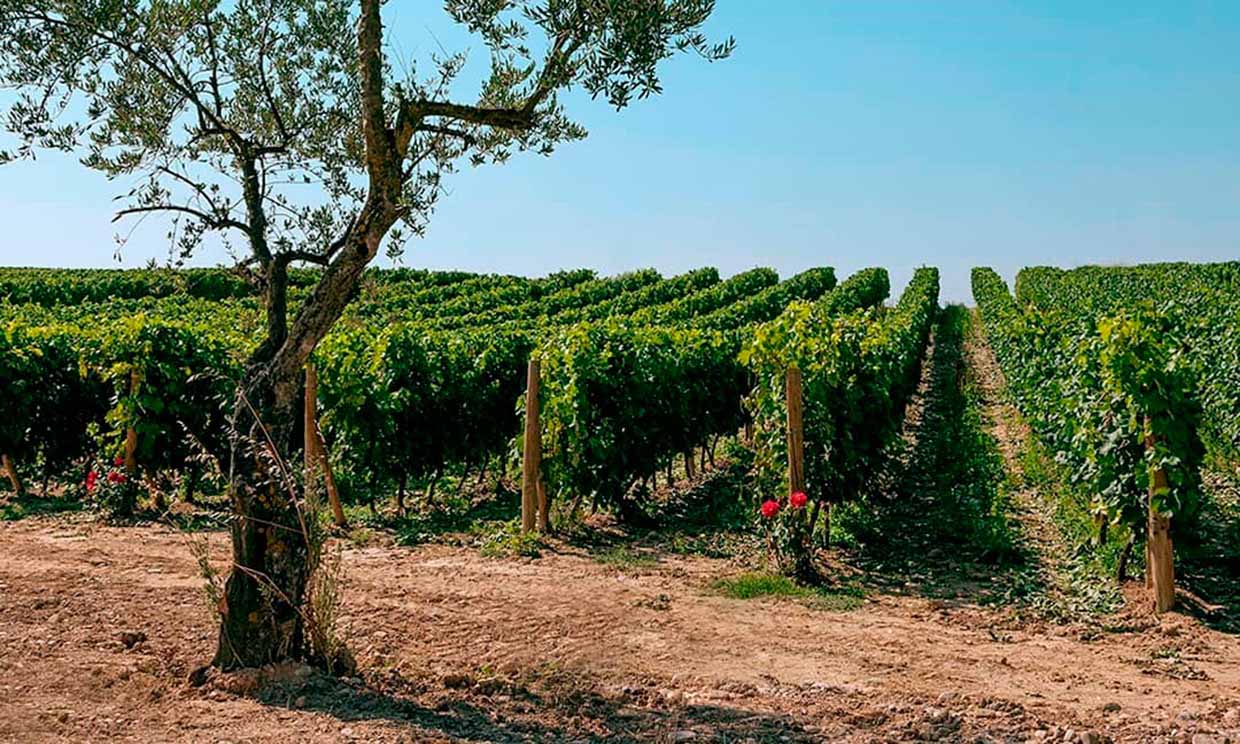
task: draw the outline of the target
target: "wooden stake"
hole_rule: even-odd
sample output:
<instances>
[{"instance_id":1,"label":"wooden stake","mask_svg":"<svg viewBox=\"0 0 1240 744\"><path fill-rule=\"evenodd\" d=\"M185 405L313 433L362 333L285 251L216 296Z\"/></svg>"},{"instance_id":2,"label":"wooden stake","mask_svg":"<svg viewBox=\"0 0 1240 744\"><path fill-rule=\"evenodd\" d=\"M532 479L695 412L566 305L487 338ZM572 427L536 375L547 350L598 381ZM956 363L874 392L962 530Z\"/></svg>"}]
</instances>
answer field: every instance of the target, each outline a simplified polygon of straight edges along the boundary
<instances>
[{"instance_id":1,"label":"wooden stake","mask_svg":"<svg viewBox=\"0 0 1240 744\"><path fill-rule=\"evenodd\" d=\"M322 468L329 501L335 523L338 527L345 528L347 523L326 449L325 440L317 424L317 373L313 363L307 362L305 372L304 427L304 455L306 475L306 487L310 489L316 468Z\"/></svg>"},{"instance_id":2,"label":"wooden stake","mask_svg":"<svg viewBox=\"0 0 1240 744\"><path fill-rule=\"evenodd\" d=\"M540 512L543 516L543 521L547 521L545 492L540 496L541 466L541 433L539 415L540 360L532 357L528 364L523 450L522 483L522 532L529 532L535 529Z\"/></svg>"},{"instance_id":3,"label":"wooden stake","mask_svg":"<svg viewBox=\"0 0 1240 744\"><path fill-rule=\"evenodd\" d=\"M126 435L124 455L124 467L127 474L131 477L136 473L137 469L136 455L137 445L137 431L130 425L126 430ZM130 394L135 395L140 382L139 372L136 369L131 371Z\"/></svg>"},{"instance_id":4,"label":"wooden stake","mask_svg":"<svg viewBox=\"0 0 1240 744\"><path fill-rule=\"evenodd\" d=\"M12 459L8 454L0 455L4 470L11 483L15 496L20 497L24 495L24 487L17 472L16 467Z\"/></svg>"},{"instance_id":5,"label":"wooden stake","mask_svg":"<svg viewBox=\"0 0 1240 744\"><path fill-rule=\"evenodd\" d=\"M343 510L336 482L334 478L334 474L326 448L325 439L321 431L316 428L317 436L317 448L324 475L330 505L336 525L342 528L349 526Z\"/></svg>"},{"instance_id":6,"label":"wooden stake","mask_svg":"<svg viewBox=\"0 0 1240 744\"><path fill-rule=\"evenodd\" d=\"M1166 472L1161 468L1150 469L1147 535L1147 584L1152 590L1155 611L1159 613L1168 611L1175 606L1175 588L1173 548L1170 533L1170 517L1159 512L1155 507L1156 494L1166 493L1169 484ZM1156 445L1150 422L1147 416L1145 427L1147 432L1145 443L1147 451L1152 451Z\"/></svg>"},{"instance_id":7,"label":"wooden stake","mask_svg":"<svg viewBox=\"0 0 1240 744\"><path fill-rule=\"evenodd\" d=\"M802 407L802 374L796 366L790 366L786 372L787 443L789 492L804 491L803 453L804 455Z\"/></svg>"}]
</instances>

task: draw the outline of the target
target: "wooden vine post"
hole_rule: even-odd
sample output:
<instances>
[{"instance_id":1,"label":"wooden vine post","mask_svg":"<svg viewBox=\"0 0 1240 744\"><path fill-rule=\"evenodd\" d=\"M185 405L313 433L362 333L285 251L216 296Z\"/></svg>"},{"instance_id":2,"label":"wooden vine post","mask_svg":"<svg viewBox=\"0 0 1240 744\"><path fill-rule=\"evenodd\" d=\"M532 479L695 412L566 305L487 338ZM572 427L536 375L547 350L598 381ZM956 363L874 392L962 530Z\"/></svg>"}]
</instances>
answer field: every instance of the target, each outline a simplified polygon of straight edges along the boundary
<instances>
[{"instance_id":1,"label":"wooden vine post","mask_svg":"<svg viewBox=\"0 0 1240 744\"><path fill-rule=\"evenodd\" d=\"M796 366L789 366L786 371L787 444L789 493L805 491L803 461L804 454L802 400L802 373Z\"/></svg>"},{"instance_id":2,"label":"wooden vine post","mask_svg":"<svg viewBox=\"0 0 1240 744\"><path fill-rule=\"evenodd\" d=\"M15 496L20 497L24 495L24 487L17 472L16 467L11 457L7 454L2 454L0 458L2 461L3 468L12 486Z\"/></svg>"},{"instance_id":3,"label":"wooden vine post","mask_svg":"<svg viewBox=\"0 0 1240 744\"><path fill-rule=\"evenodd\" d=\"M1149 492L1146 555L1147 561L1146 584L1152 591L1155 611L1159 613L1171 610L1175 604L1175 586L1173 548L1170 532L1170 518L1155 508L1156 496L1167 492L1169 487L1166 471L1161 468L1151 468L1149 475ZM1147 451L1152 453L1156 445L1150 422L1147 417L1146 430L1145 446Z\"/></svg>"},{"instance_id":4,"label":"wooden vine post","mask_svg":"<svg viewBox=\"0 0 1240 744\"><path fill-rule=\"evenodd\" d=\"M548 505L545 490L541 485L541 432L539 415L540 361L532 356L528 363L523 444L522 484L522 532L530 532L536 528L546 531L549 527Z\"/></svg>"},{"instance_id":5,"label":"wooden vine post","mask_svg":"<svg viewBox=\"0 0 1240 744\"><path fill-rule=\"evenodd\" d=\"M132 478L137 470L136 454L137 448L137 433L131 422L126 431L124 455L124 468L127 475ZM140 373L136 369L131 371L130 382L130 396L136 395L140 382Z\"/></svg>"},{"instance_id":6,"label":"wooden vine post","mask_svg":"<svg viewBox=\"0 0 1240 744\"><path fill-rule=\"evenodd\" d=\"M304 428L304 456L306 489L309 489L314 482L317 470L321 469L324 475L330 506L335 524L342 528L347 527L347 521L341 503L323 438L317 423L317 373L313 363L307 362L305 370Z\"/></svg>"}]
</instances>

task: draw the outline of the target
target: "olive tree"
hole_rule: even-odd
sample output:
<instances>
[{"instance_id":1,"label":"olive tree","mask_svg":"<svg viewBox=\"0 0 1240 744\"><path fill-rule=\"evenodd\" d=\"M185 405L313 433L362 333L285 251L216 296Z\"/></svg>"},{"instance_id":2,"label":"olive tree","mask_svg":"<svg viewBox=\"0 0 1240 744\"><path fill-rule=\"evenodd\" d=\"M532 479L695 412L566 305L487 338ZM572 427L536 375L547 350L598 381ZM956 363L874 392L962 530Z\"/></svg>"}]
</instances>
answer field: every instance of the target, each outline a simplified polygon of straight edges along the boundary
<instances>
[{"instance_id":1,"label":"olive tree","mask_svg":"<svg viewBox=\"0 0 1240 744\"><path fill-rule=\"evenodd\" d=\"M462 164L502 163L523 150L544 154L587 133L566 114L561 96L578 89L617 108L660 91L659 63L683 51L714 61L730 54L733 42L711 43L701 29L713 11L713 0L444 0L443 11L488 51L489 69L479 77L477 93L460 98L467 49L399 65L386 49L380 0L0 0L0 85L8 90L6 128L15 138L0 160L25 158L47 148L78 154L84 166L129 183L116 218L164 218L175 257L188 259L210 235L223 242L258 286L266 312L265 335L248 358L232 415L229 451L223 453L235 515L232 526L233 564L219 607L220 639L214 664L227 669L307 656L304 620L308 550L296 490L286 489L277 465L297 456L303 365L355 295L364 270L383 248L392 253L423 232L449 175ZM322 266L321 277L296 312L289 313L288 270L294 263Z\"/></svg>"}]
</instances>

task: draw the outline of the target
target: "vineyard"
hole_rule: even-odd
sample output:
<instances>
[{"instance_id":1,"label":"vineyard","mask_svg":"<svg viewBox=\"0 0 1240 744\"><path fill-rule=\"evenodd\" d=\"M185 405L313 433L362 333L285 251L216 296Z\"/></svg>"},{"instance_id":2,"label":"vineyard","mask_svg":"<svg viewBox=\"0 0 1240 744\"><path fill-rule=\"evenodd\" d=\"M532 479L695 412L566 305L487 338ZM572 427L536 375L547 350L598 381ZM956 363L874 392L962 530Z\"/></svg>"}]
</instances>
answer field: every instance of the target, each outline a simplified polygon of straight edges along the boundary
<instances>
[{"instance_id":1,"label":"vineyard","mask_svg":"<svg viewBox=\"0 0 1240 744\"><path fill-rule=\"evenodd\" d=\"M893 306L885 270L865 269L838 283L831 268L815 268L785 279L762 267L724 279L706 268L666 278L652 268L606 278L582 269L539 278L398 269L370 270L336 330L319 345L307 366L302 427L308 491L324 478L336 528L348 527L347 512L365 506L370 523L427 519L462 506L465 491L488 500L521 489L519 533L562 531L601 510L632 526L653 523L669 488L741 465L738 507L769 534L771 560L785 573L811 583L820 579L812 553L832 544L831 508L870 497L900 433L939 311L937 271L920 269ZM1174 542L1197 546L1197 526L1214 505L1202 474L1233 471L1240 454L1240 268L1235 264L1162 264L1126 268L1026 269L1017 276L1015 296L992 269L975 269L972 286L984 335L997 356L1011 398L1091 524L1087 540L1123 582L1140 563L1162 611L1175 604ZM92 505L115 517L166 514L178 501L225 516L232 406L245 365L262 339L265 316L252 282L235 270L1 270L0 275L0 380L6 417L0 424L0 447L10 488ZM320 275L307 268L291 273L287 302L295 309Z\"/></svg>"},{"instance_id":2,"label":"vineyard","mask_svg":"<svg viewBox=\"0 0 1240 744\"><path fill-rule=\"evenodd\" d=\"M489 685L515 686L513 654L420 646L433 668L476 667L475 676L401 668L433 679L401 688L379 673L390 633L409 633L406 600L340 597L339 585L394 581L406 594L442 596L461 591L457 571L495 599L456 598L486 616L460 621L507 649L506 634L534 617L587 650L567 658L549 648L537 652L591 674L615 664L622 679L646 673L582 634L607 635L591 623L623 626L633 607L609 605L613 571L666 585L671 571L708 572L706 592L677 584L637 601L647 614L672 601L699 624L748 597L766 598L751 623L809 622L828 646L780 650L786 670L836 643L873 645L865 615L891 612L883 622L921 623L921 603L961 602L950 623L977 623L977 612L998 612L984 634L1049 623L1071 629L1104 627L1179 609L1202 623L1177 627L1200 645L1236 629L1240 572L1240 269L1234 264L1169 264L1119 268L1025 269L1014 291L990 268L973 270L975 310L940 304L938 270L919 268L897 295L881 267L841 277L825 266L786 277L760 267L725 278L712 267L667 277L652 269L605 277L583 269L538 277L369 269L339 323L314 350L302 372L296 458L273 458L300 510L318 563L310 575L308 646L328 660L328 672L359 680L393 700L441 689L497 706ZM228 490L245 367L264 339L266 312L250 278L235 270L53 270L0 268L0 452L9 489L2 515L16 524L90 524L107 572L126 560L181 561L218 605L224 532L243 523ZM950 738L1005 729L1011 736L1057 731L1031 706L1000 727L978 716L975 698L939 698L932 669L970 655L971 629L926 661L923 681L865 704L891 707L926 694L930 707L880 715L871 732ZM660 697L638 725L640 740L682 730L815 741L833 729L755 718L744 724L706 715L678 724L660 711L680 709ZM524 735L464 721L444 728L446 740L540 738L538 713L501 705L524 723ZM1101 720L1057 698L1046 708L1125 738L1144 739L1149 721ZM363 693L330 686L299 706L358 715ZM552 572L548 590L496 574L488 562ZM321 277L310 268L291 273L287 301L295 312ZM452 567L411 580L402 565L431 565L450 550ZM1203 668L1176 656L1176 695ZM231 677L218 676L202 689L232 696ZM710 677L720 671L686 657L677 663ZM152 619L181 625L211 610ZM596 725L614 728L621 714L608 708ZM719 642L736 628L725 619L711 631ZM565 626L567 606L592 608ZM18 526L10 550L26 550ZM1018 684L1047 689L1036 674ZM995 669L969 684L989 686ZM1231 673L1209 667L1220 685Z\"/></svg>"},{"instance_id":3,"label":"vineyard","mask_svg":"<svg viewBox=\"0 0 1240 744\"><path fill-rule=\"evenodd\" d=\"M1197 265L1163 264L1129 268L1025 269L1016 277L1016 298L992 269L974 269L973 290L988 336L1005 374L1011 394L1034 431L1082 494L1082 506L1094 519L1093 543L1102 551L1118 544L1117 579L1124 581L1135 545L1145 545L1146 583L1153 589L1158 610L1170 609L1176 601L1173 544L1197 545L1209 502L1202 479L1207 466L1234 474L1240 448L1240 319L1236 264ZM1209 556L1208 563L1235 567L1235 545L1226 554Z\"/></svg>"},{"instance_id":4,"label":"vineyard","mask_svg":"<svg viewBox=\"0 0 1240 744\"><path fill-rule=\"evenodd\" d=\"M773 321L795 302L842 315L876 305L888 295L885 271L863 271L837 288L831 269L812 269L781 282L775 272L759 268L723 281L713 268L666 278L651 270L602 279L587 271L564 272L544 279L398 271L373 273L349 315L315 353L319 417L334 480L341 482L347 501L369 502L392 493L403 510L406 491L415 488L430 497L445 474L458 480L489 467L503 470L521 426L517 403L526 383L526 360L544 359L543 425L549 486L555 493L570 490L611 505L634 505L630 486L662 469L673 459L740 428L749 372L739 360L740 347L757 326ZM226 470L227 410L245 361L257 344L264 321L257 305L226 272L54 272L7 270L0 279L3 289L5 410L13 412L0 442L13 486L20 491L27 480L85 483L87 472L115 458L124 465L126 478L145 485L153 504L166 504L171 483L184 482L191 498L205 459L216 476ZM130 488L120 513L132 513L139 488ZM89 294L95 282L116 293L103 299ZM289 302L299 301L295 283Z\"/></svg>"}]
</instances>

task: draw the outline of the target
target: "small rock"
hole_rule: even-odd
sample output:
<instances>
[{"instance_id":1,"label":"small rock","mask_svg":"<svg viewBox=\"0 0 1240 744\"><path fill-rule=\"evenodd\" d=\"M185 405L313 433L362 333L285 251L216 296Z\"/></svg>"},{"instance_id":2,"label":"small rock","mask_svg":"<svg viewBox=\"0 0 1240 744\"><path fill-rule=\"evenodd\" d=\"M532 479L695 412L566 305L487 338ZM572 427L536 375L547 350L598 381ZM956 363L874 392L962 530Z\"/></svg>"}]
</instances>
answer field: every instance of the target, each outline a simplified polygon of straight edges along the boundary
<instances>
[{"instance_id":1,"label":"small rock","mask_svg":"<svg viewBox=\"0 0 1240 744\"><path fill-rule=\"evenodd\" d=\"M451 689L460 689L473 686L474 682L473 678L469 674L456 673L452 673L443 676L441 680L444 687Z\"/></svg>"},{"instance_id":2,"label":"small rock","mask_svg":"<svg viewBox=\"0 0 1240 744\"><path fill-rule=\"evenodd\" d=\"M1093 731L1087 731L1085 732L1081 732L1078 736L1078 741L1082 744L1102 744L1102 737L1097 733Z\"/></svg>"},{"instance_id":3,"label":"small rock","mask_svg":"<svg viewBox=\"0 0 1240 744\"><path fill-rule=\"evenodd\" d=\"M1105 713L1116 713L1120 711L1122 707L1119 703L1115 702L1109 702L1102 706L1101 710Z\"/></svg>"},{"instance_id":4,"label":"small rock","mask_svg":"<svg viewBox=\"0 0 1240 744\"><path fill-rule=\"evenodd\" d=\"M194 687L201 687L206 684L210 676L211 667L207 666L201 666L190 673L187 678L188 683Z\"/></svg>"},{"instance_id":5,"label":"small rock","mask_svg":"<svg viewBox=\"0 0 1240 744\"><path fill-rule=\"evenodd\" d=\"M673 733L672 740L675 742L681 742L693 740L697 738L697 733L691 730L680 730Z\"/></svg>"},{"instance_id":6,"label":"small rock","mask_svg":"<svg viewBox=\"0 0 1240 744\"><path fill-rule=\"evenodd\" d=\"M1177 717L1179 720L1188 721L1192 721L1197 719L1196 713L1188 709L1185 709L1180 711Z\"/></svg>"},{"instance_id":7,"label":"small rock","mask_svg":"<svg viewBox=\"0 0 1240 744\"><path fill-rule=\"evenodd\" d=\"M127 631L119 633L119 640L126 649L132 649L137 645L147 640L145 633L138 631Z\"/></svg>"},{"instance_id":8,"label":"small rock","mask_svg":"<svg viewBox=\"0 0 1240 744\"><path fill-rule=\"evenodd\" d=\"M1224 739L1211 735L1199 733L1193 736L1191 740L1192 744L1223 744Z\"/></svg>"},{"instance_id":9,"label":"small rock","mask_svg":"<svg viewBox=\"0 0 1240 744\"><path fill-rule=\"evenodd\" d=\"M300 696L293 702L293 707L300 709L305 708L307 701L305 696Z\"/></svg>"},{"instance_id":10,"label":"small rock","mask_svg":"<svg viewBox=\"0 0 1240 744\"><path fill-rule=\"evenodd\" d=\"M342 737L348 738L352 738L354 735L354 730L350 727L346 727L341 729L340 733Z\"/></svg>"}]
</instances>

